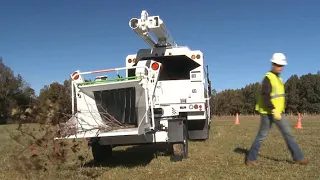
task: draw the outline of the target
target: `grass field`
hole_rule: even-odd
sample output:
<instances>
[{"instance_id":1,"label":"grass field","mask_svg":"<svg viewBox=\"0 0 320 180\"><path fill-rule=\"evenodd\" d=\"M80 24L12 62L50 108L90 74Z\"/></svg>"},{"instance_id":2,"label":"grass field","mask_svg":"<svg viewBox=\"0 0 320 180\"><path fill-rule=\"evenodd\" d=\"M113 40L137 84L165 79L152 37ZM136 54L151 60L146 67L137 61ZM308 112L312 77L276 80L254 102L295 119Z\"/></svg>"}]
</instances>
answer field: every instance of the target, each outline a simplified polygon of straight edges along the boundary
<instances>
[{"instance_id":1,"label":"grass field","mask_svg":"<svg viewBox=\"0 0 320 180\"><path fill-rule=\"evenodd\" d=\"M261 167L248 167L244 165L245 154L250 146L255 136L259 123L258 117L246 117L240 116L240 125L233 125L235 117L214 118L211 126L210 139L204 142L189 142L189 158L179 162L170 162L170 157L163 152L156 153L157 148L153 146L123 147L116 147L114 150L113 159L107 164L98 165L93 162L91 153L84 140L80 145L81 151L73 153L70 147L68 154L68 160L59 170L48 169L47 172L31 170L26 173L16 168L17 158L17 154L21 155L22 146L12 140L6 129L12 132L18 125L12 125L0 126L0 161L1 165L0 174L0 179L24 179L29 172L29 179L78 179L114 179L118 180L125 179L137 179L141 180L146 179L189 179L187 180L196 179L320 179L320 117L304 117L302 121L303 129L294 129L297 117L289 117L293 134L304 153L310 160L310 164L306 166L298 166L291 163L291 158L286 146L278 130L275 125L271 130L261 149L259 159L263 164ZM80 155L85 157L83 166L76 165L74 159Z\"/></svg>"}]
</instances>

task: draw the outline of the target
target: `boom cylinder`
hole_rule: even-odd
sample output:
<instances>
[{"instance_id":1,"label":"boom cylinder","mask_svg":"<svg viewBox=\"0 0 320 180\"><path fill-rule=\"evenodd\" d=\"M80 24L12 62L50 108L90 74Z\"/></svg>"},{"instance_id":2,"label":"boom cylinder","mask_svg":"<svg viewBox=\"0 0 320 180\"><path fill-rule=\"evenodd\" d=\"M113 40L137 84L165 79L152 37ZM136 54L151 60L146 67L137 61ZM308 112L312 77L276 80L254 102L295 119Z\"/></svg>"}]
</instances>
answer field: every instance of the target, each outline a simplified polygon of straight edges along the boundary
<instances>
[{"instance_id":1,"label":"boom cylinder","mask_svg":"<svg viewBox=\"0 0 320 180\"><path fill-rule=\"evenodd\" d=\"M148 16L148 15L147 11L143 10L141 14L141 18L140 19L136 18L131 18L129 22L129 25L132 30L138 35L152 48L158 47L177 46L176 42L174 40L170 34L161 18L158 16ZM155 40L152 36L150 32L152 32L156 38Z\"/></svg>"}]
</instances>

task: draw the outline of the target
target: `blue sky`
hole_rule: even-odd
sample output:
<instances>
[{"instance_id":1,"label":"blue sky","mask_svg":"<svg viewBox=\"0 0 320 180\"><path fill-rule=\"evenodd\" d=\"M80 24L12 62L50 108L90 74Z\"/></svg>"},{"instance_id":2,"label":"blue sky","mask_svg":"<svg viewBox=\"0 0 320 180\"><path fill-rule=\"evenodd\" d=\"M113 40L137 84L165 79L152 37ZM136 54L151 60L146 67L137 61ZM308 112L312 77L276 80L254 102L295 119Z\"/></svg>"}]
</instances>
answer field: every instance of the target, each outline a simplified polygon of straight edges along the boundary
<instances>
[{"instance_id":1,"label":"blue sky","mask_svg":"<svg viewBox=\"0 0 320 180\"><path fill-rule=\"evenodd\" d=\"M4 58L4 63L11 67L15 73L20 73L29 84L38 92L44 86L56 81L61 82L69 78L69 74L75 70L86 71L125 66L125 57L129 54L134 54L139 48L149 48L129 27L128 23L131 17L140 17L141 10L147 10L150 15L160 15L179 46L187 45L192 49L203 51L209 68L212 85L218 91L229 88L240 88L250 83L260 81L262 77L270 68L270 58L273 52L284 52L288 59L288 64L282 76L285 80L292 74L316 73L320 68L320 1L312 0L270 0L266 1L248 0L207 0L187 1L177 0L173 1L165 0L155 2L138 0L134 1L82 0L57 0L53 1L33 0L0 0L0 56Z\"/></svg>"}]
</instances>

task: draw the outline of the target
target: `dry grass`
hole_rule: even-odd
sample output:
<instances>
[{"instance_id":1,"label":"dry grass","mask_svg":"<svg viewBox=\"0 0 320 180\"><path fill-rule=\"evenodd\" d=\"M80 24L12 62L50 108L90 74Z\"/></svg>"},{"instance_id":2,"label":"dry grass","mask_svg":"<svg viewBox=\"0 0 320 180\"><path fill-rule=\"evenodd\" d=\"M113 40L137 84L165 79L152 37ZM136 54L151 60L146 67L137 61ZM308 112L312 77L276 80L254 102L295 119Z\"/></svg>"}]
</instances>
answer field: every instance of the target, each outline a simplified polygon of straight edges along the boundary
<instances>
[{"instance_id":1,"label":"dry grass","mask_svg":"<svg viewBox=\"0 0 320 180\"><path fill-rule=\"evenodd\" d=\"M124 179L137 179L141 180L146 179L319 179L320 175L319 171L320 163L319 157L320 153L320 116L304 117L302 124L304 129L300 130L293 129L293 133L298 143L307 157L312 161L308 166L297 166L290 163L291 159L290 155L280 134L274 125L268 136L261 149L259 159L263 163L263 167L246 167L244 164L245 153L250 146L256 134L259 122L258 117L246 117L240 116L240 125L233 125L234 117L216 118L212 122L210 138L207 142L190 142L189 147L189 158L181 162L171 163L168 156L162 152L158 152L156 157L156 148L152 146L120 147L115 148L114 157L108 164L99 165L94 163L90 151L86 145L86 141L80 141L81 151L73 153L70 147L66 161L60 169L36 170L28 170L30 176L26 177L26 173L16 168L17 158L17 154L22 148L22 146L13 141L6 130L14 131L15 125L0 126L0 161L2 166L0 170L0 179L71 179L115 179L119 180ZM80 167L74 159L78 159L78 155L84 157L84 166ZM290 117L291 126L294 127L297 117Z\"/></svg>"}]
</instances>

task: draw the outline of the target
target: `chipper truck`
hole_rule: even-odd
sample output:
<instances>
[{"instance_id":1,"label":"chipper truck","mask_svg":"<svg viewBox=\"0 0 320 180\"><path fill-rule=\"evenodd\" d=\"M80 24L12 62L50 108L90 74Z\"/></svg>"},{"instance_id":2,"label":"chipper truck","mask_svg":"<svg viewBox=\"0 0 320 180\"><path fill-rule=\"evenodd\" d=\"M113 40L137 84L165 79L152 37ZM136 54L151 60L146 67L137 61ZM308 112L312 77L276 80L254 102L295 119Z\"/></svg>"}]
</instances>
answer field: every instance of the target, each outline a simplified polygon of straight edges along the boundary
<instances>
[{"instance_id":1,"label":"chipper truck","mask_svg":"<svg viewBox=\"0 0 320 180\"><path fill-rule=\"evenodd\" d=\"M211 120L210 104L211 90L211 84L208 72L208 66L205 67L203 53L199 50L192 50L185 46L178 46L168 31L160 16L149 16L147 11L143 10L140 18L132 18L129 22L130 28L151 47L139 50L134 54L129 54L125 59L125 67L106 69L84 72L78 70L71 73L72 85L72 117L66 122L67 133L58 139L84 138L89 140L94 160L103 161L111 157L113 148L119 146L150 144L165 144L171 151L171 160L181 160L188 157L188 140L208 140ZM88 81L85 76L97 76Z\"/></svg>"}]
</instances>

